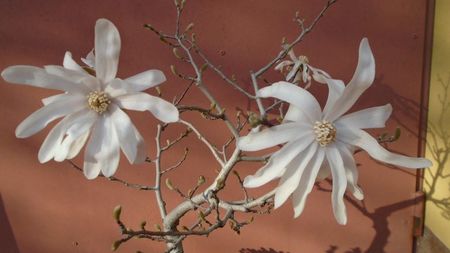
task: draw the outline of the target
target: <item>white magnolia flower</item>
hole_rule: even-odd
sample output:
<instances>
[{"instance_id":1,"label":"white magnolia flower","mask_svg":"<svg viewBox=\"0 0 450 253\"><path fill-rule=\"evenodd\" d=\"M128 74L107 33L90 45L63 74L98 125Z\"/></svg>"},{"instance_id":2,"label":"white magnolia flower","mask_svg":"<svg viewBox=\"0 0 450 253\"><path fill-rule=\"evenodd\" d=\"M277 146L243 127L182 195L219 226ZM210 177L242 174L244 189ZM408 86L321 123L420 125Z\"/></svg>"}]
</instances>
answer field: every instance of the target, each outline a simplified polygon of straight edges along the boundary
<instances>
[{"instance_id":1,"label":"white magnolia flower","mask_svg":"<svg viewBox=\"0 0 450 253\"><path fill-rule=\"evenodd\" d=\"M358 65L350 83L346 87L341 80L326 79L329 89L328 101L322 111L318 102L308 91L293 84L282 81L261 89L258 93L259 98L273 97L290 103L290 108L282 124L253 133L239 139L238 147L245 151L256 151L286 143L283 147L272 155L268 163L253 175L246 178L243 186L251 188L263 185L274 179L281 177L275 196L275 209L283 204L291 194L296 218L300 215L304 208L306 198L312 189L317 177L326 177L330 170L333 179L332 194L332 204L335 217L340 224L346 224L347 218L343 198L346 189L350 190L356 198L363 199L363 194L357 184L358 174L353 155L354 148L358 147L368 152L371 157L382 162L409 168L423 168L431 166L431 162L423 158L414 158L392 153L383 148L375 139L362 129L384 127L392 109L390 104L370 108L344 115L353 105L362 93L372 84L375 74L375 62L370 48L367 39L363 39L360 44Z\"/></svg>"},{"instance_id":2,"label":"white magnolia flower","mask_svg":"<svg viewBox=\"0 0 450 253\"><path fill-rule=\"evenodd\" d=\"M59 118L63 118L49 133L42 145L38 155L39 161L43 163L50 160L61 161L75 157L86 143L83 168L85 176L89 179L95 179L101 171L104 176L109 177L114 174L118 166L121 148L130 163L136 163L143 162L146 158L147 149L142 137L127 115L122 109L141 111L150 111L155 117L164 122L173 122L178 121L179 112L174 105L157 97L147 94L142 91L166 81L164 74L158 70L149 70L123 80L116 78L121 42L117 28L109 21L105 19L98 19L95 28L95 54L87 58L93 65L95 56L95 76L88 73L72 59L70 52L66 53L63 66L46 66L42 68L31 66L12 66L5 69L0 75L8 82L64 91L64 93L43 99L44 106L25 119L16 129L16 137L21 138L26 138L40 131L53 121Z\"/></svg>"},{"instance_id":3,"label":"white magnolia flower","mask_svg":"<svg viewBox=\"0 0 450 253\"><path fill-rule=\"evenodd\" d=\"M290 49L288 54L291 60L285 60L281 62L275 66L275 70L277 70L283 73L287 73L285 80L293 83L297 83L301 81L305 84L305 89L308 89L310 87L312 78L317 82L325 84L326 82L325 78L330 78L329 74L324 71L311 66L307 57L302 55L298 57L294 54L293 49Z\"/></svg>"}]
</instances>

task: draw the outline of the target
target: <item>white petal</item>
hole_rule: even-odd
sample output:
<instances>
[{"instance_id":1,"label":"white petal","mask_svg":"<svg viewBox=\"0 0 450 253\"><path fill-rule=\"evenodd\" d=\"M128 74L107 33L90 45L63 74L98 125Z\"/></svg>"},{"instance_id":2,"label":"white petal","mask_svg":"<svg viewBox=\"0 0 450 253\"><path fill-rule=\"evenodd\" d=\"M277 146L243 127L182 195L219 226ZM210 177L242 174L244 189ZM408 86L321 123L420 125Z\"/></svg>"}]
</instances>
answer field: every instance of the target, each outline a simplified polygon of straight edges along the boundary
<instances>
[{"instance_id":1,"label":"white petal","mask_svg":"<svg viewBox=\"0 0 450 253\"><path fill-rule=\"evenodd\" d=\"M240 137L237 144L238 148L244 151L256 151L264 149L271 147L301 138L308 135L313 135L312 128L308 128L308 125L303 124L295 122L289 122L291 123L286 123L267 128L259 132L251 133L244 137Z\"/></svg>"},{"instance_id":2,"label":"white petal","mask_svg":"<svg viewBox=\"0 0 450 253\"><path fill-rule=\"evenodd\" d=\"M111 119L114 127L117 134L120 145L122 150L130 163L140 163L144 162L147 156L147 148L144 141L142 137L131 121L127 114L125 113L119 108L117 106L111 105Z\"/></svg>"},{"instance_id":3,"label":"white petal","mask_svg":"<svg viewBox=\"0 0 450 253\"><path fill-rule=\"evenodd\" d=\"M5 81L16 84L28 85L32 86L65 91L75 93L81 93L85 94L89 92L86 86L78 84L74 82L58 76L47 73L44 69L32 66L17 65L15 66L11 66L7 68L2 71L1 75Z\"/></svg>"},{"instance_id":4,"label":"white petal","mask_svg":"<svg viewBox=\"0 0 450 253\"><path fill-rule=\"evenodd\" d=\"M292 69L288 74L286 77L286 81L287 81L291 80L294 76L295 75L296 75L299 70L300 65L301 67L302 62L298 61L297 61L292 68Z\"/></svg>"},{"instance_id":5,"label":"white petal","mask_svg":"<svg viewBox=\"0 0 450 253\"><path fill-rule=\"evenodd\" d=\"M63 62L63 67L67 69L76 71L81 72L85 72L81 66L73 60L71 52L67 51L65 54Z\"/></svg>"},{"instance_id":6,"label":"white petal","mask_svg":"<svg viewBox=\"0 0 450 253\"><path fill-rule=\"evenodd\" d=\"M137 74L124 80L126 82L130 85L130 90L137 91L142 91L152 87L154 87L166 81L166 78L163 72L159 70L147 70L147 71Z\"/></svg>"},{"instance_id":7,"label":"white petal","mask_svg":"<svg viewBox=\"0 0 450 253\"><path fill-rule=\"evenodd\" d=\"M381 128L385 127L385 123L391 114L392 112L392 106L388 103L387 105L369 108L348 114L343 116L336 121L336 123L345 125L354 128L358 128L362 129L369 128Z\"/></svg>"},{"instance_id":8,"label":"white petal","mask_svg":"<svg viewBox=\"0 0 450 253\"><path fill-rule=\"evenodd\" d=\"M344 83L340 80L332 79L325 79L326 83L327 83L329 92L328 91L328 96L326 104L323 110L323 114L326 115L329 111L333 109L337 100L341 97L345 87Z\"/></svg>"},{"instance_id":9,"label":"white petal","mask_svg":"<svg viewBox=\"0 0 450 253\"><path fill-rule=\"evenodd\" d=\"M58 101L62 101L66 99L70 95L66 93L61 93L63 94L59 94L48 97L41 100L41 102L44 104L42 105L47 105L54 102Z\"/></svg>"},{"instance_id":10,"label":"white petal","mask_svg":"<svg viewBox=\"0 0 450 253\"><path fill-rule=\"evenodd\" d=\"M272 155L269 161L265 166L260 169L253 175L246 177L244 181L244 187L252 188L258 187L265 184L270 181L281 176L285 171L287 165L301 152L310 145L314 138L313 136L306 136L305 138L299 139L295 141L288 143L279 150Z\"/></svg>"},{"instance_id":11,"label":"white petal","mask_svg":"<svg viewBox=\"0 0 450 253\"><path fill-rule=\"evenodd\" d=\"M354 197L359 200L363 200L364 199L364 195L362 189L358 186L357 181L358 183L358 172L356 163L350 150L342 143L337 143L336 146L337 146L343 160L344 165L346 174L347 182L347 187Z\"/></svg>"},{"instance_id":12,"label":"white petal","mask_svg":"<svg viewBox=\"0 0 450 253\"><path fill-rule=\"evenodd\" d=\"M305 115L302 110L301 110L297 107L294 105L290 104L285 116L284 117L283 122L290 122L288 121L297 122L301 122L305 120Z\"/></svg>"},{"instance_id":13,"label":"white petal","mask_svg":"<svg viewBox=\"0 0 450 253\"><path fill-rule=\"evenodd\" d=\"M76 83L81 86L84 85L86 88L83 87L83 90L91 91L92 90L98 90L100 89L100 85L98 79L97 79L93 76L83 71L83 72L76 71L64 68L60 66L52 65L48 65L44 67L47 72L47 73L58 76L72 82Z\"/></svg>"},{"instance_id":14,"label":"white petal","mask_svg":"<svg viewBox=\"0 0 450 253\"><path fill-rule=\"evenodd\" d=\"M166 101L158 97L153 96L142 92L116 97L115 100L119 107L126 109L138 111L150 111L155 117L163 122L168 123L175 122L179 120L179 113L177 108L173 104Z\"/></svg>"},{"instance_id":15,"label":"white petal","mask_svg":"<svg viewBox=\"0 0 450 253\"><path fill-rule=\"evenodd\" d=\"M295 54L293 50L294 49L290 49L288 52L288 54L292 61L296 62L297 60L298 62L298 59Z\"/></svg>"},{"instance_id":16,"label":"white petal","mask_svg":"<svg viewBox=\"0 0 450 253\"><path fill-rule=\"evenodd\" d=\"M64 138L54 153L54 160L59 162L63 161L68 157L70 152L73 145L79 138L84 136L87 133L89 133L91 128L97 119L97 115L94 113L88 113L89 117L85 117L76 121L68 128Z\"/></svg>"},{"instance_id":17,"label":"white petal","mask_svg":"<svg viewBox=\"0 0 450 253\"><path fill-rule=\"evenodd\" d=\"M94 49L92 49L88 54L86 57L87 58L81 58L81 61L87 65L89 67L95 69L95 60Z\"/></svg>"},{"instance_id":18,"label":"white petal","mask_svg":"<svg viewBox=\"0 0 450 253\"><path fill-rule=\"evenodd\" d=\"M47 136L42 144L38 154L39 162L44 163L50 160L54 157L55 153L59 146L68 128L72 126L74 122L79 121L79 120L83 121L86 116L87 118L89 113L95 113L89 109L85 109L78 112L73 113L67 116L63 119L50 130Z\"/></svg>"},{"instance_id":19,"label":"white petal","mask_svg":"<svg viewBox=\"0 0 450 253\"><path fill-rule=\"evenodd\" d=\"M116 76L118 65L121 43L119 32L112 22L106 19L100 19L96 21L95 32L95 66L96 74L97 78L101 80L105 84L113 80Z\"/></svg>"},{"instance_id":20,"label":"white petal","mask_svg":"<svg viewBox=\"0 0 450 253\"><path fill-rule=\"evenodd\" d=\"M323 162L325 153L323 148L319 148L314 156L309 163L307 168L301 177L300 183L293 193L292 200L293 198L294 214L295 219L300 216L304 209L305 203L308 195L312 190L319 170Z\"/></svg>"},{"instance_id":21,"label":"white petal","mask_svg":"<svg viewBox=\"0 0 450 253\"><path fill-rule=\"evenodd\" d=\"M309 68L312 72L312 76L315 81L323 84L327 84L326 79L331 79L331 76L326 72L320 69L313 67L309 65L308 66Z\"/></svg>"},{"instance_id":22,"label":"white petal","mask_svg":"<svg viewBox=\"0 0 450 253\"><path fill-rule=\"evenodd\" d=\"M47 126L48 124L57 119L64 116L83 109L86 107L85 102L85 98L79 95L77 96L73 95L62 101L55 101L55 102L45 106L34 112L18 125L15 133L18 138L26 138L38 132Z\"/></svg>"},{"instance_id":23,"label":"white petal","mask_svg":"<svg viewBox=\"0 0 450 253\"><path fill-rule=\"evenodd\" d=\"M116 78L107 84L104 90L108 95L110 98L114 98L120 96L125 95L131 92L135 93L130 89L131 87L128 83L118 78Z\"/></svg>"},{"instance_id":24,"label":"white petal","mask_svg":"<svg viewBox=\"0 0 450 253\"><path fill-rule=\"evenodd\" d=\"M384 148L378 143L376 139L371 136L363 130L357 129L341 128L336 130L338 134L337 138L348 144L359 147L363 149L373 158L382 162L388 163L394 165L410 168L417 169L431 167L432 165L431 161L427 159L423 158L415 158L397 154L390 152Z\"/></svg>"},{"instance_id":25,"label":"white petal","mask_svg":"<svg viewBox=\"0 0 450 253\"><path fill-rule=\"evenodd\" d=\"M313 123L321 119L321 109L319 104L312 94L305 90L293 84L284 81L280 81L271 85L272 86L265 87L259 90L257 94L260 97L274 97L287 102L296 106L305 113L306 117Z\"/></svg>"},{"instance_id":26,"label":"white petal","mask_svg":"<svg viewBox=\"0 0 450 253\"><path fill-rule=\"evenodd\" d=\"M97 121L87 145L85 152L85 157L83 170L86 178L93 179L97 177L101 171L105 177L111 177L117 169L120 156L119 149L119 145L115 131L111 124L111 120L107 116L103 116Z\"/></svg>"},{"instance_id":27,"label":"white petal","mask_svg":"<svg viewBox=\"0 0 450 253\"><path fill-rule=\"evenodd\" d=\"M77 138L70 147L69 150L68 155L67 153L66 159L72 159L77 155L78 155L82 148L84 146L88 139L90 131L86 131L85 133Z\"/></svg>"},{"instance_id":28,"label":"white petal","mask_svg":"<svg viewBox=\"0 0 450 253\"><path fill-rule=\"evenodd\" d=\"M331 172L331 170L327 160L325 159L322 164L317 175L316 183L322 181L330 176Z\"/></svg>"},{"instance_id":29,"label":"white petal","mask_svg":"<svg viewBox=\"0 0 450 253\"><path fill-rule=\"evenodd\" d=\"M284 70L284 68L290 65L294 64L294 62L288 60L284 60L286 61L283 61L278 64L274 67L275 70L282 71Z\"/></svg>"},{"instance_id":30,"label":"white petal","mask_svg":"<svg viewBox=\"0 0 450 253\"><path fill-rule=\"evenodd\" d=\"M308 148L298 155L287 165L286 170L280 181L275 194L274 201L274 208L280 207L288 198L294 191L298 187L301 178L304 173L306 167L316 152L318 146L317 142L313 142Z\"/></svg>"},{"instance_id":31,"label":"white petal","mask_svg":"<svg viewBox=\"0 0 450 253\"><path fill-rule=\"evenodd\" d=\"M324 119L332 122L338 118L350 109L354 104L363 92L371 85L374 79L375 75L375 61L369 45L368 41L365 37L360 43L358 64L352 79L346 87L342 95L336 102L332 109L328 111L325 115Z\"/></svg>"},{"instance_id":32,"label":"white petal","mask_svg":"<svg viewBox=\"0 0 450 253\"><path fill-rule=\"evenodd\" d=\"M346 175L342 158L339 153L336 147L332 144L329 144L325 150L327 159L331 169L332 177L332 203L334 215L336 219L339 224L344 225L347 223L346 208L343 199L347 185Z\"/></svg>"}]
</instances>

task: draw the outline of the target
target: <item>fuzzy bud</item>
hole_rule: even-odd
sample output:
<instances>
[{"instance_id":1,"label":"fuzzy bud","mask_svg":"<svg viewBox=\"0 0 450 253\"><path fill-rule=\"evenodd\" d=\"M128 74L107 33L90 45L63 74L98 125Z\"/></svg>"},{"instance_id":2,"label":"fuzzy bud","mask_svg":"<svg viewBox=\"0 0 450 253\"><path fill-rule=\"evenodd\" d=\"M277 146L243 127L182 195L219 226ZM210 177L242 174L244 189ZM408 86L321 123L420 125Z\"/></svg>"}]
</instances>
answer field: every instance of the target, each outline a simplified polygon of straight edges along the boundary
<instances>
[{"instance_id":1,"label":"fuzzy bud","mask_svg":"<svg viewBox=\"0 0 450 253\"><path fill-rule=\"evenodd\" d=\"M202 175L198 178L197 185L199 186L205 183L206 181L205 177Z\"/></svg>"},{"instance_id":2,"label":"fuzzy bud","mask_svg":"<svg viewBox=\"0 0 450 253\"><path fill-rule=\"evenodd\" d=\"M140 225L141 229L144 230L145 230L145 227L147 223L146 221L142 221Z\"/></svg>"},{"instance_id":3,"label":"fuzzy bud","mask_svg":"<svg viewBox=\"0 0 450 253\"><path fill-rule=\"evenodd\" d=\"M194 23L190 23L186 28L185 31L187 32L191 30L194 26Z\"/></svg>"},{"instance_id":4,"label":"fuzzy bud","mask_svg":"<svg viewBox=\"0 0 450 253\"><path fill-rule=\"evenodd\" d=\"M112 244L111 249L112 251L116 251L118 249L122 242L119 240L117 241L116 241Z\"/></svg>"},{"instance_id":5,"label":"fuzzy bud","mask_svg":"<svg viewBox=\"0 0 450 253\"><path fill-rule=\"evenodd\" d=\"M174 190L175 189L170 179L168 178L166 178L165 182L168 189L170 190Z\"/></svg>"},{"instance_id":6,"label":"fuzzy bud","mask_svg":"<svg viewBox=\"0 0 450 253\"><path fill-rule=\"evenodd\" d=\"M115 207L113 211L113 218L117 221L121 220L120 219L121 211L122 211L122 207L119 205Z\"/></svg>"},{"instance_id":7,"label":"fuzzy bud","mask_svg":"<svg viewBox=\"0 0 450 253\"><path fill-rule=\"evenodd\" d=\"M174 65L170 65L171 72L176 76L180 76L179 75L175 66Z\"/></svg>"},{"instance_id":8,"label":"fuzzy bud","mask_svg":"<svg viewBox=\"0 0 450 253\"><path fill-rule=\"evenodd\" d=\"M173 48L173 50L172 50L175 57L179 59L182 59L182 56L181 56L179 51L178 48Z\"/></svg>"}]
</instances>

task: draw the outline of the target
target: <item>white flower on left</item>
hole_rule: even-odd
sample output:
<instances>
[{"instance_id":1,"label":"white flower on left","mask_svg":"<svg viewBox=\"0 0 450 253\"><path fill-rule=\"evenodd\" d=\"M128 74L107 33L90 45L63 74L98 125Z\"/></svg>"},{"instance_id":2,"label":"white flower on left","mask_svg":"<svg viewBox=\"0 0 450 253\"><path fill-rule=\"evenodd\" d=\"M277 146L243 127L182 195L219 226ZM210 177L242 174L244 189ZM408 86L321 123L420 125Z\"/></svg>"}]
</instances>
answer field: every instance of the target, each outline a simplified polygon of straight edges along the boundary
<instances>
[{"instance_id":1,"label":"white flower on left","mask_svg":"<svg viewBox=\"0 0 450 253\"><path fill-rule=\"evenodd\" d=\"M19 65L6 68L1 74L4 80L16 84L21 84L63 91L64 93L42 99L44 106L25 119L16 129L16 137L21 138L26 138L38 132L56 119L63 118L48 134L39 151L38 157L41 164L50 160L60 161L71 159L77 155L86 142L83 170L85 176L89 179L94 179L101 173L108 178L116 172L119 162L121 149L130 163L140 163L146 161L147 151L143 138L133 124L128 116L122 109L141 111L149 111L158 119L166 123L178 121L179 115L177 108L172 104L158 97L152 96L142 91L160 84L166 80L164 74L158 70L149 70L125 79L116 78L121 44L119 32L111 21L104 19L100 19L96 22L95 31L95 54L90 54L87 59L91 68L95 62L95 77L73 60L69 51L65 54L63 66L50 65L43 68Z\"/></svg>"}]
</instances>

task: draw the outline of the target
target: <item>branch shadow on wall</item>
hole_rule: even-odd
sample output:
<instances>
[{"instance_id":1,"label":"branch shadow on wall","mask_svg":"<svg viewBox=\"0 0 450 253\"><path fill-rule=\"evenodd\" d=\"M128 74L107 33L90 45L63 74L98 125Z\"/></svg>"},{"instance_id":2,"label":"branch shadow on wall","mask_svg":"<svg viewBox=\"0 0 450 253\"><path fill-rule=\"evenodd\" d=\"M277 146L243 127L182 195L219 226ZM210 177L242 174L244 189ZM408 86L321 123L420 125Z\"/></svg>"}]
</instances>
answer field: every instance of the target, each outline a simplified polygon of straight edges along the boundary
<instances>
[{"instance_id":1,"label":"branch shadow on wall","mask_svg":"<svg viewBox=\"0 0 450 253\"><path fill-rule=\"evenodd\" d=\"M444 198L437 198L435 195L437 183L450 178L450 173L445 174L444 169L448 164L450 157L450 132L449 123L445 121L446 117L450 114L450 73L448 79L445 83L442 78L438 78L443 90L438 98L441 106L438 117L437 124L430 124L427 129L429 137L426 143L428 150L430 150L436 168L435 173L430 174L430 180L424 180L425 187L428 189L426 196L427 201L430 201L442 210L441 214L445 219L450 219L450 197ZM372 226L375 231L375 235L368 248L364 249L357 247L350 249L341 249L336 245L332 245L323 253L336 253L340 252L349 253L385 253L385 248L388 243L391 232L389 228L388 218L394 213L403 209L410 207L423 200L420 196L404 200L391 204L379 207L372 211L368 211L363 201L358 201L350 197L345 196L347 203L351 204L365 216L372 221ZM382 75L377 81L377 86L379 90L392 104L397 114L392 115L392 119L400 126L413 136L420 137L418 132L407 125L398 115L401 115L411 119L414 122L419 122L419 116L422 110L428 110L427 106L422 106L415 101L399 94L387 84L383 83ZM272 249L259 248L261 249L241 249L239 253L289 253ZM331 179L323 183L317 183L316 187L321 191L331 192ZM416 174L399 168L394 166L386 165L397 169L412 177L416 177ZM448 187L450 192L450 181Z\"/></svg>"},{"instance_id":2,"label":"branch shadow on wall","mask_svg":"<svg viewBox=\"0 0 450 253\"><path fill-rule=\"evenodd\" d=\"M259 249L252 249L248 248L242 249L238 252L241 253L289 253L289 252L274 250L276 249L271 248L265 249L267 248L262 247Z\"/></svg>"},{"instance_id":3,"label":"branch shadow on wall","mask_svg":"<svg viewBox=\"0 0 450 253\"><path fill-rule=\"evenodd\" d=\"M3 202L1 194L0 195L0 248L2 253L20 253L13 233L12 228L9 222Z\"/></svg>"}]
</instances>

